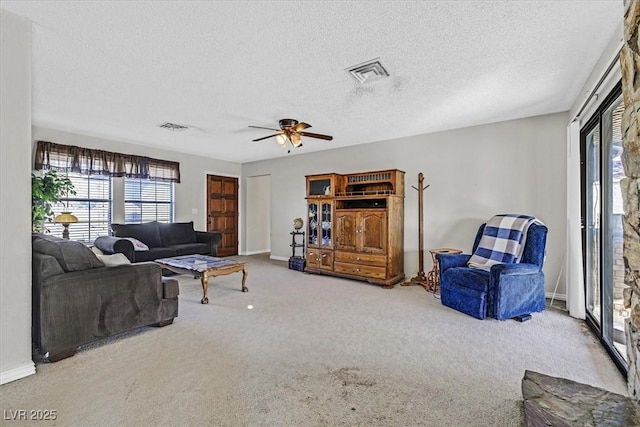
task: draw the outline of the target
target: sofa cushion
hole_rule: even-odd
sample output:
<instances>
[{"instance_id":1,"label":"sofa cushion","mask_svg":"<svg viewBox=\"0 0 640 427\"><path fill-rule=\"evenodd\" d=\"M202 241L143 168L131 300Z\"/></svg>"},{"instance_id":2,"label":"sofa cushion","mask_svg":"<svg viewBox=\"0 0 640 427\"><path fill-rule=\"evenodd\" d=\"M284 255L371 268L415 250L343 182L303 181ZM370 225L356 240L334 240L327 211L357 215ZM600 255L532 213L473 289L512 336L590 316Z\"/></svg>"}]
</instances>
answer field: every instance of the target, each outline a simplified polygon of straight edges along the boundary
<instances>
[{"instance_id":1,"label":"sofa cushion","mask_svg":"<svg viewBox=\"0 0 640 427\"><path fill-rule=\"evenodd\" d=\"M193 222L179 223L158 223L160 235L163 246L168 246L192 243L196 243L196 234L193 226Z\"/></svg>"},{"instance_id":2,"label":"sofa cushion","mask_svg":"<svg viewBox=\"0 0 640 427\"><path fill-rule=\"evenodd\" d=\"M163 246L157 221L150 222L141 224L112 224L111 227L116 237L131 237L139 240L151 248L156 247L161 247Z\"/></svg>"},{"instance_id":3,"label":"sofa cushion","mask_svg":"<svg viewBox=\"0 0 640 427\"><path fill-rule=\"evenodd\" d=\"M176 251L170 248L157 247L155 248L151 248L147 251L143 251L135 252L135 262L153 261L157 259L177 256Z\"/></svg>"},{"instance_id":4,"label":"sofa cushion","mask_svg":"<svg viewBox=\"0 0 640 427\"><path fill-rule=\"evenodd\" d=\"M211 248L209 244L201 243L190 243L188 244L170 245L172 246L168 247L175 251L177 256L195 254L210 255L211 251Z\"/></svg>"},{"instance_id":5,"label":"sofa cushion","mask_svg":"<svg viewBox=\"0 0 640 427\"><path fill-rule=\"evenodd\" d=\"M444 277L446 274L446 279L440 282L448 282L454 286L468 288L472 289L478 292L487 292L488 290L490 278L490 273L487 271L475 268L465 267L458 267L445 270L442 274Z\"/></svg>"},{"instance_id":6,"label":"sofa cushion","mask_svg":"<svg viewBox=\"0 0 640 427\"><path fill-rule=\"evenodd\" d=\"M37 252L55 257L62 268L65 272L77 271L100 267L104 267L104 265L96 256L89 247L80 242L60 238L48 235L39 234L37 238L33 239L32 244L33 250Z\"/></svg>"}]
</instances>

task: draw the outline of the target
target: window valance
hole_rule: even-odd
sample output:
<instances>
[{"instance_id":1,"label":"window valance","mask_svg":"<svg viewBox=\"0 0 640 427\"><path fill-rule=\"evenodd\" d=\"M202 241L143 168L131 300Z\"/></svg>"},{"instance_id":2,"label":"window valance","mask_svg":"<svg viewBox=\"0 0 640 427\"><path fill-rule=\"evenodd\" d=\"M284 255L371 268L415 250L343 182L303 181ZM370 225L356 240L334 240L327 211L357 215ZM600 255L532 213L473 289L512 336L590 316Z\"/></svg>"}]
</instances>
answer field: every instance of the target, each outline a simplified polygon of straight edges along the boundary
<instances>
[{"instance_id":1,"label":"window valance","mask_svg":"<svg viewBox=\"0 0 640 427\"><path fill-rule=\"evenodd\" d=\"M37 141L35 157L35 170L49 169L59 171L85 173L96 175L108 175L114 177L121 177L150 179L159 181L180 182L179 162L175 162L134 155L116 153L107 151L60 144L46 141Z\"/></svg>"}]
</instances>

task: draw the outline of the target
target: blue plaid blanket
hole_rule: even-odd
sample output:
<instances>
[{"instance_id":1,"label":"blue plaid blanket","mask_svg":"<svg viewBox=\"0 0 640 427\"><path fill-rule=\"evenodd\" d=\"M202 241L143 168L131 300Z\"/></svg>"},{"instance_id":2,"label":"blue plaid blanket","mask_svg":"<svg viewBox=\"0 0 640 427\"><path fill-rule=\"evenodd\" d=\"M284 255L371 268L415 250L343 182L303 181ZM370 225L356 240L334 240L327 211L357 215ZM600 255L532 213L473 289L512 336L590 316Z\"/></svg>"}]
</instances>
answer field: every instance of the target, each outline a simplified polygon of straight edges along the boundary
<instances>
[{"instance_id":1,"label":"blue plaid blanket","mask_svg":"<svg viewBox=\"0 0 640 427\"><path fill-rule=\"evenodd\" d=\"M543 224L534 217L525 215L509 214L495 215L487 222L482 236L476 250L468 262L469 267L486 270L490 270L492 265L504 263L518 263L521 258L524 245L526 241L527 230L532 223Z\"/></svg>"}]
</instances>

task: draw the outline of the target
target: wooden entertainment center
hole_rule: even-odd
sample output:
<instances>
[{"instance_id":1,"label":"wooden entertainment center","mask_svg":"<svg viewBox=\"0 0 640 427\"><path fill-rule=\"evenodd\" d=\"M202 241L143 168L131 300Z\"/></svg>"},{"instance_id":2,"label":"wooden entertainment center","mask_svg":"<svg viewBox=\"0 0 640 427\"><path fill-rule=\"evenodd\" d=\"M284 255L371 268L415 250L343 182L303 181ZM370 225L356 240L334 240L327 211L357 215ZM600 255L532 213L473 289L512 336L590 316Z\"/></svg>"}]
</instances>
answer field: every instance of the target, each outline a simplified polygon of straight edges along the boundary
<instances>
[{"instance_id":1,"label":"wooden entertainment center","mask_svg":"<svg viewBox=\"0 0 640 427\"><path fill-rule=\"evenodd\" d=\"M309 273L333 275L352 279L361 280L391 288L403 279L404 249L404 172L396 169L349 174L338 174L334 173L306 176L307 224L307 250L305 271Z\"/></svg>"}]
</instances>

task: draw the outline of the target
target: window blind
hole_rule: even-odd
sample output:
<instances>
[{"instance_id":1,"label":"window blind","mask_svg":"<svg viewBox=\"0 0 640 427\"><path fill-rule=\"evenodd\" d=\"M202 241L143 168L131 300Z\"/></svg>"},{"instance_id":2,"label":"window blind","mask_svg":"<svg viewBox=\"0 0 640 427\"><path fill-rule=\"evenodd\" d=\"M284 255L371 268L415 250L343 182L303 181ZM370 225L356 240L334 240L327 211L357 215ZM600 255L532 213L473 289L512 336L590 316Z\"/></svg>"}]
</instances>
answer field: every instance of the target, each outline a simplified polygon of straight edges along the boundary
<instances>
[{"instance_id":1,"label":"window blind","mask_svg":"<svg viewBox=\"0 0 640 427\"><path fill-rule=\"evenodd\" d=\"M130 178L125 178L125 223L139 223L152 221L165 222L173 222L174 216L174 186L172 182L168 182L153 180Z\"/></svg>"},{"instance_id":2,"label":"window blind","mask_svg":"<svg viewBox=\"0 0 640 427\"><path fill-rule=\"evenodd\" d=\"M67 174L74 186L75 195L68 194L52 207L54 214L58 215L64 211L70 212L78 218L78 222L69 225L69 239L92 243L99 235L110 235L109 231L112 213L111 206L111 178L107 176L82 174L72 172ZM54 235L61 236L63 231L63 225L51 223L45 224L45 228Z\"/></svg>"}]
</instances>

